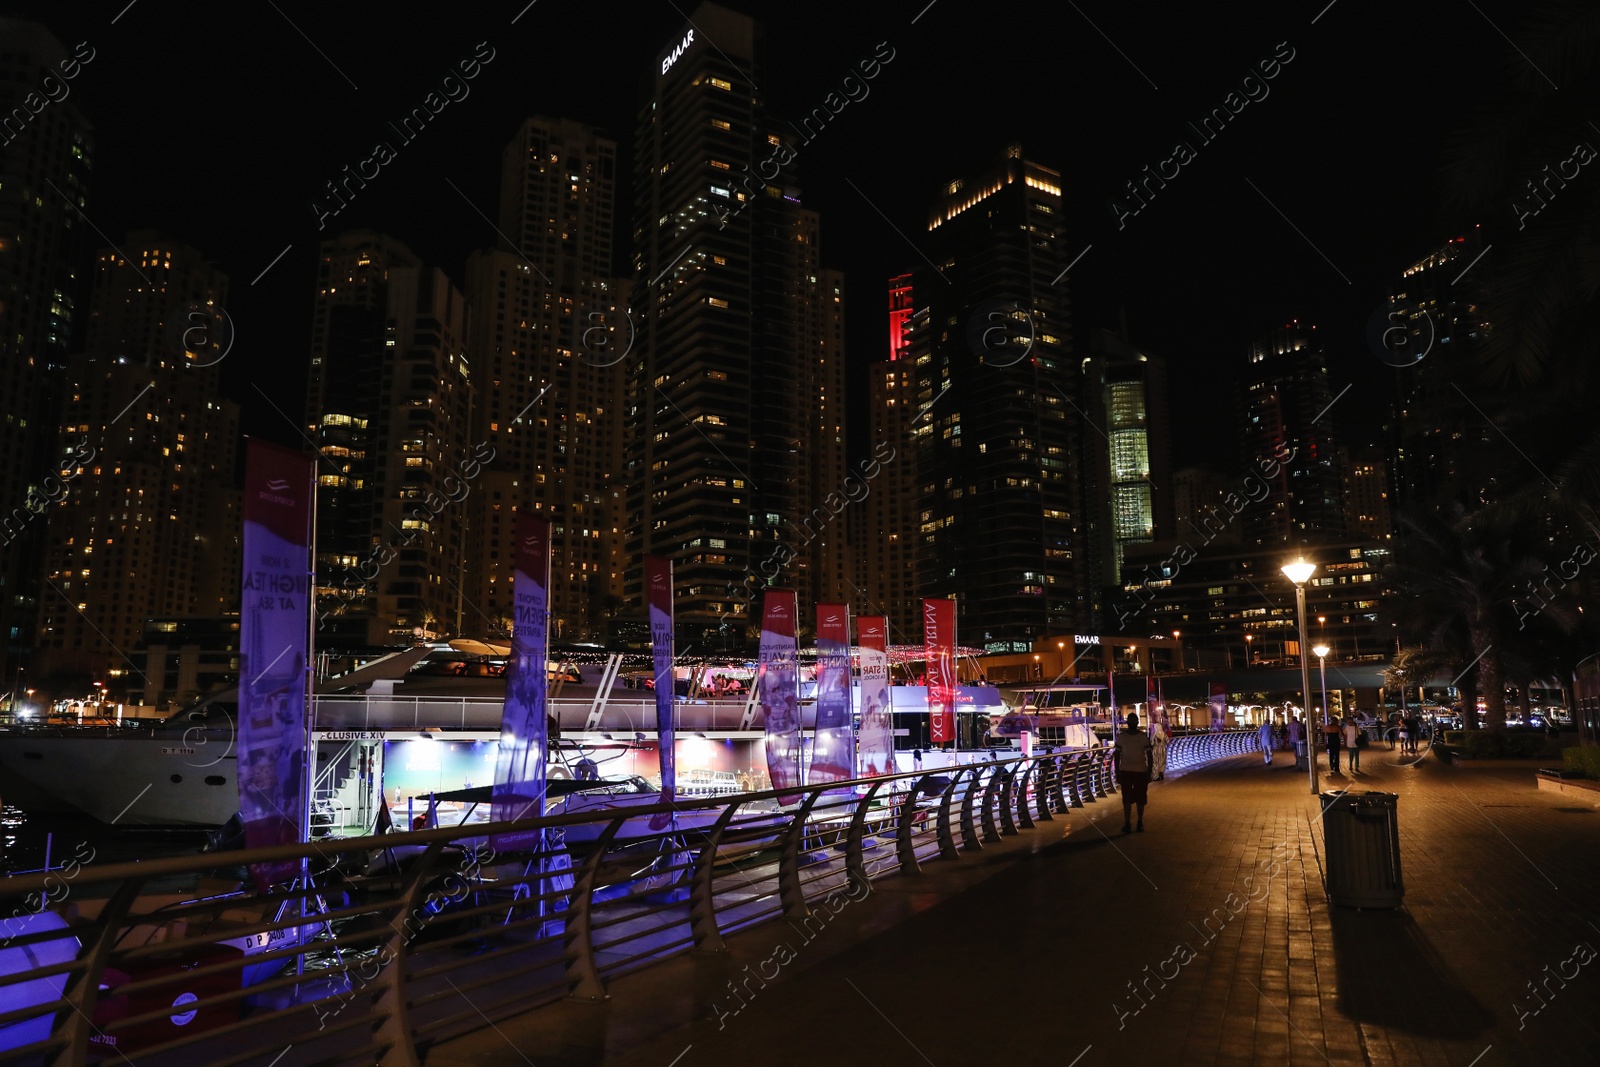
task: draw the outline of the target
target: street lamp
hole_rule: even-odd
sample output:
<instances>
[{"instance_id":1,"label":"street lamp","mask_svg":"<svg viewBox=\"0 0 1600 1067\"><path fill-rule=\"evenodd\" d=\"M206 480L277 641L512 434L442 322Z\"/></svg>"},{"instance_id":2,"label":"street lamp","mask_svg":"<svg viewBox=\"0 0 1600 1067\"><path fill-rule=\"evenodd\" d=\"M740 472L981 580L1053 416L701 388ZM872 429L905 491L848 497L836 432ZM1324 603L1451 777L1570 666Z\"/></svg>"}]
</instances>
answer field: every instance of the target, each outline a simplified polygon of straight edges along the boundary
<instances>
[{"instance_id":1,"label":"street lamp","mask_svg":"<svg viewBox=\"0 0 1600 1067\"><path fill-rule=\"evenodd\" d=\"M1248 670L1252 664L1252 649L1253 635L1247 633L1244 638L1247 652L1246 659L1246 669Z\"/></svg>"},{"instance_id":2,"label":"street lamp","mask_svg":"<svg viewBox=\"0 0 1600 1067\"><path fill-rule=\"evenodd\" d=\"M1309 663L1304 656L1306 636L1305 584L1316 570L1316 565L1301 558L1281 566L1282 573L1295 585L1299 634L1300 660L1304 706L1307 710L1307 748L1311 793L1316 796L1319 792L1317 759L1314 741L1310 734L1309 699L1310 694L1309 677Z\"/></svg>"},{"instance_id":3,"label":"street lamp","mask_svg":"<svg viewBox=\"0 0 1600 1067\"><path fill-rule=\"evenodd\" d=\"M1325 659L1331 650L1327 644L1320 644L1313 647L1312 651L1319 657L1319 669L1321 681L1323 717L1324 725L1328 720L1328 701L1326 684Z\"/></svg>"}]
</instances>

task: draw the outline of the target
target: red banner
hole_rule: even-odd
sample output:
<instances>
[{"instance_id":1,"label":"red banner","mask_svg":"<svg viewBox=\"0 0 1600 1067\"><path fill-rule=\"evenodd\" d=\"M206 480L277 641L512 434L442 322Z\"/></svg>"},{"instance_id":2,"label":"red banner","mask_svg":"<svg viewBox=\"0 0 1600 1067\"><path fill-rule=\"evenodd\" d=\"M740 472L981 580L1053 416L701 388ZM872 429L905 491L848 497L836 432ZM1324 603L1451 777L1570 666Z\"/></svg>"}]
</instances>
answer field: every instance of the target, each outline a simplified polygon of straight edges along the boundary
<instances>
[{"instance_id":1,"label":"red banner","mask_svg":"<svg viewBox=\"0 0 1600 1067\"><path fill-rule=\"evenodd\" d=\"M925 598L923 603L925 651L930 722L930 739L934 745L953 741L955 736L954 712L957 684L954 656L956 620L956 604L954 600Z\"/></svg>"},{"instance_id":2,"label":"red banner","mask_svg":"<svg viewBox=\"0 0 1600 1067\"><path fill-rule=\"evenodd\" d=\"M304 842L308 831L308 680L311 603L311 528L315 488L315 458L254 440L248 444L243 514L243 579L241 589L239 717L236 751L240 809L246 846L256 848ZM258 890L300 875L302 863L292 860L251 866Z\"/></svg>"},{"instance_id":3,"label":"red banner","mask_svg":"<svg viewBox=\"0 0 1600 1067\"><path fill-rule=\"evenodd\" d=\"M824 603L817 606L816 648L817 652L816 715L809 783L818 784L829 781L845 781L854 777L855 747L851 708L851 673L849 647L849 604Z\"/></svg>"},{"instance_id":4,"label":"red banner","mask_svg":"<svg viewBox=\"0 0 1600 1067\"><path fill-rule=\"evenodd\" d=\"M764 594L757 685L765 722L765 750L771 786L774 790L789 790L800 786L800 740L801 730L796 639L796 594L792 591L769 589ZM779 797L781 803L792 803L799 794L791 793Z\"/></svg>"},{"instance_id":5,"label":"red banner","mask_svg":"<svg viewBox=\"0 0 1600 1067\"><path fill-rule=\"evenodd\" d=\"M660 556L646 555L645 564L649 622L652 642L654 674L654 688L657 719L658 753L662 803L671 803L675 798L675 676L673 666L674 613L671 560ZM652 817L652 829L663 829L671 820L668 814Z\"/></svg>"},{"instance_id":6,"label":"red banner","mask_svg":"<svg viewBox=\"0 0 1600 1067\"><path fill-rule=\"evenodd\" d=\"M894 772L893 741L887 651L887 618L883 616L858 617L857 627L860 651L860 731L858 750L858 766L862 776L876 776Z\"/></svg>"},{"instance_id":7,"label":"red banner","mask_svg":"<svg viewBox=\"0 0 1600 1067\"><path fill-rule=\"evenodd\" d=\"M547 779L548 719L548 609L551 574L551 520L523 508L515 517L512 653L505 672L506 688L491 804L492 820L498 822L537 817L544 815ZM544 836L541 829L494 836L490 844L497 850L540 848Z\"/></svg>"}]
</instances>

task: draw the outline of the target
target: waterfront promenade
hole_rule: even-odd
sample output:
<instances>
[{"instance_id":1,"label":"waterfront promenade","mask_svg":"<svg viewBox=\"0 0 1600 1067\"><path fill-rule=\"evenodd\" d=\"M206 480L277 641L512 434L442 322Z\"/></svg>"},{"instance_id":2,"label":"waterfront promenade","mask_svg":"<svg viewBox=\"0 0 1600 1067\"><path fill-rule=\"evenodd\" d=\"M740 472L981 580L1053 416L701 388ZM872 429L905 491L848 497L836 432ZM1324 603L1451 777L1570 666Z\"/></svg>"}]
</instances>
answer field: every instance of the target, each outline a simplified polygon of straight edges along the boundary
<instances>
[{"instance_id":1,"label":"waterfront promenade","mask_svg":"<svg viewBox=\"0 0 1600 1067\"><path fill-rule=\"evenodd\" d=\"M1600 811L1584 799L1536 790L1531 769L1459 769L1427 759L1409 768L1384 745L1363 752L1364 774L1322 784L1398 792L1406 898L1399 912L1330 908L1322 893L1323 846L1318 801L1284 752L1270 769L1253 753L1152 786L1146 833L1120 836L1121 802L1116 795L1039 825L957 864L932 862L916 877L889 876L804 928L778 921L731 936L727 955L687 955L611 982L609 1003L554 1005L428 1050L428 1067L505 1064L695 1067L702 1064L974 1064L1036 1062L1082 1067L1104 1064L1556 1065L1600 1063Z\"/></svg>"}]
</instances>

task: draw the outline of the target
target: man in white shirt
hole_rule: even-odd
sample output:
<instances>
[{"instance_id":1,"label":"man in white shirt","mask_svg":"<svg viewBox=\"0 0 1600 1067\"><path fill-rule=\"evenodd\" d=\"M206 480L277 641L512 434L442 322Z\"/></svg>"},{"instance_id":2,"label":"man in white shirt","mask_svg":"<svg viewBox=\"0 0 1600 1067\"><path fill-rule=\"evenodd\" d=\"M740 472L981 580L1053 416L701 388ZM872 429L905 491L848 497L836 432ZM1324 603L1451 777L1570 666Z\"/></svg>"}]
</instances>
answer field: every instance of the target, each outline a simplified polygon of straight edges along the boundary
<instances>
[{"instance_id":1,"label":"man in white shirt","mask_svg":"<svg viewBox=\"0 0 1600 1067\"><path fill-rule=\"evenodd\" d=\"M1153 763L1152 747L1149 736L1139 729L1138 713L1130 712L1127 716L1127 729L1120 733L1114 746L1118 772L1117 781L1124 807L1124 825L1121 832L1125 835L1135 828L1130 825L1131 808L1136 804L1138 809L1137 831L1144 832L1143 817Z\"/></svg>"},{"instance_id":2,"label":"man in white shirt","mask_svg":"<svg viewBox=\"0 0 1600 1067\"><path fill-rule=\"evenodd\" d=\"M1348 756L1349 767L1350 773L1359 773L1359 755L1360 751L1359 742L1362 738L1362 730L1352 718L1346 717L1342 727L1343 737Z\"/></svg>"}]
</instances>

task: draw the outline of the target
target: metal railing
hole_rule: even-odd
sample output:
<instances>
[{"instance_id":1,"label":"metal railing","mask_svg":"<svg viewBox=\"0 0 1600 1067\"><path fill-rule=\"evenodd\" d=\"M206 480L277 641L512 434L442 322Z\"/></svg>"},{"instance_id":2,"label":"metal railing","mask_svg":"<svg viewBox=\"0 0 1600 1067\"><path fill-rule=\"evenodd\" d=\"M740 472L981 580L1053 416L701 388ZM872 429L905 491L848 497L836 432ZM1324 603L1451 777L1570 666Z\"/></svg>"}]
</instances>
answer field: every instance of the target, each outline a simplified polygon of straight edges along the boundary
<instances>
[{"instance_id":1,"label":"metal railing","mask_svg":"<svg viewBox=\"0 0 1600 1067\"><path fill-rule=\"evenodd\" d=\"M1190 769L1215 761L1260 750L1258 734L1253 729L1174 736L1167 744L1167 766L1169 771Z\"/></svg>"},{"instance_id":2,"label":"metal railing","mask_svg":"<svg viewBox=\"0 0 1600 1067\"><path fill-rule=\"evenodd\" d=\"M1072 750L794 789L315 843L73 869L5 879L0 895L29 904L0 925L0 1050L0 1063L81 1064L93 1051L148 1067L170 1064L418 1064L418 1048L473 1031L563 997L601 998L610 979L690 949L721 952L729 932L781 917L805 924L815 903L868 892L875 878L918 874L926 863L950 861L1118 791L1110 749ZM296 870L303 861L310 877L256 892L244 865L278 862ZM1195 738L1194 760L1230 754L1242 741L1234 734Z\"/></svg>"}]
</instances>

